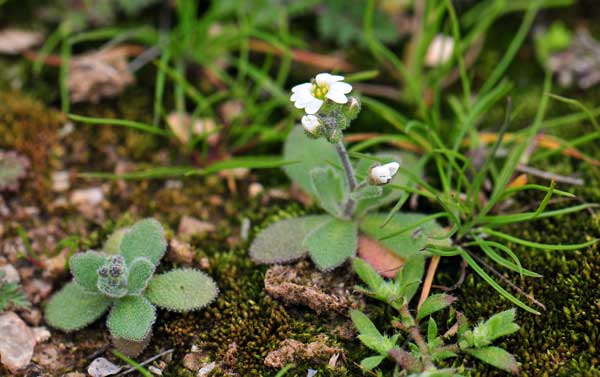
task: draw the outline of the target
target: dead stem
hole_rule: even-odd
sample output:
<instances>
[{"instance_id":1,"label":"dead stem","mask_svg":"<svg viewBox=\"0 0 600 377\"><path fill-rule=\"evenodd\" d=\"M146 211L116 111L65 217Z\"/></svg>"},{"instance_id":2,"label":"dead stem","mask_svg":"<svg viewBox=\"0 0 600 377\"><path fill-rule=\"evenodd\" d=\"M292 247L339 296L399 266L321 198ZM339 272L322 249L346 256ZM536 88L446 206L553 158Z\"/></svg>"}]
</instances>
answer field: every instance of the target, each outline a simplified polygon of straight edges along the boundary
<instances>
[{"instance_id":1,"label":"dead stem","mask_svg":"<svg viewBox=\"0 0 600 377\"><path fill-rule=\"evenodd\" d=\"M477 256L472 253L468 253L478 262L503 281L517 292L525 297L533 303L537 305L546 311L545 305L536 299L531 295L527 293L522 289L513 283L490 265Z\"/></svg>"},{"instance_id":2,"label":"dead stem","mask_svg":"<svg viewBox=\"0 0 600 377\"><path fill-rule=\"evenodd\" d=\"M426 299L429 295L431 289L434 276L440 261L440 255L434 255L431 259L421 293L419 301L417 306L417 310L419 310Z\"/></svg>"}]
</instances>

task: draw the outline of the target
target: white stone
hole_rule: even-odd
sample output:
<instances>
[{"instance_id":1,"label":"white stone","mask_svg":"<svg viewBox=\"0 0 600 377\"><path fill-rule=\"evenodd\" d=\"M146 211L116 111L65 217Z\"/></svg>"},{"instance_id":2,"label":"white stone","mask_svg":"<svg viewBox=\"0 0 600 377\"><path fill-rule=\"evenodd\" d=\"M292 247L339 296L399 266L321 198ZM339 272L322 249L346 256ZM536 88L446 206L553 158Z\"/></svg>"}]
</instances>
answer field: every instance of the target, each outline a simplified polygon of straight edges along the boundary
<instances>
[{"instance_id":1,"label":"white stone","mask_svg":"<svg viewBox=\"0 0 600 377\"><path fill-rule=\"evenodd\" d=\"M30 362L33 355L33 351L36 343L34 332L25 323L22 319L13 312L8 312L0 315L0 360L4 366L14 373L26 367Z\"/></svg>"}]
</instances>

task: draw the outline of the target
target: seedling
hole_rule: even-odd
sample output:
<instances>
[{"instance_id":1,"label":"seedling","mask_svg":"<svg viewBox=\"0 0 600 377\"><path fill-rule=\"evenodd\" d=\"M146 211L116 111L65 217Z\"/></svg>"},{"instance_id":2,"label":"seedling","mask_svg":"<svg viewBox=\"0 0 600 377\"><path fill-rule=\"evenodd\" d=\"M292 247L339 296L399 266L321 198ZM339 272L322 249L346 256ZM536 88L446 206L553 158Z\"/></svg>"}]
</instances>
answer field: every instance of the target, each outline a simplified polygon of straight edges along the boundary
<instances>
[{"instance_id":1,"label":"seedling","mask_svg":"<svg viewBox=\"0 0 600 377\"><path fill-rule=\"evenodd\" d=\"M110 309L106 324L114 340L141 343L149 339L156 316L156 306L169 310L182 312L202 309L217 297L218 289L214 281L201 271L193 269L177 269L154 276L155 270L164 254L167 246L163 229L159 222L153 219L146 219L138 222L128 229L117 230L107 241L102 252L90 251L74 255L70 260L70 269L74 279L50 299L45 313L47 322L54 327L68 332L83 328L96 320Z\"/></svg>"},{"instance_id":2,"label":"seedling","mask_svg":"<svg viewBox=\"0 0 600 377\"><path fill-rule=\"evenodd\" d=\"M446 359L459 357L460 354L467 354L512 374L518 374L519 370L515 357L502 348L490 345L495 339L517 332L520 327L514 322L515 310L508 310L494 315L471 329L466 318L462 313L452 310L450 314L455 322L446 332L440 336L437 323L431 315L450 307L456 298L447 294L433 294L416 311L416 316L409 310L409 305L421 282L422 272L410 262L404 265L394 281L384 280L369 264L357 258L354 262L355 270L367 287L357 287L364 293L393 307L397 311L391 325L399 331L391 336L383 335L365 314L358 310L353 310L351 314L352 320L359 333L358 338L369 348L375 351L379 354L366 358L361 361L362 369L373 370L386 359L390 359L409 376L461 376L461 368L441 368L436 365ZM402 334L410 341L405 348L399 341ZM422 331L426 322L426 336L422 335Z\"/></svg>"},{"instance_id":3,"label":"seedling","mask_svg":"<svg viewBox=\"0 0 600 377\"><path fill-rule=\"evenodd\" d=\"M402 188L410 186L409 176L420 176L420 169L416 158L408 153L383 153L372 156L361 153L359 160L352 162L343 142L343 132L357 116L361 107L358 97L346 96L353 88L343 81L343 77L323 73L316 76L311 82L295 86L291 98L296 107L305 109L306 113L302 118L302 128L297 127L290 132L284 147L284 160L298 162L285 167L285 172L298 186L311 195L327 214L307 216L285 220L272 224L257 236L250 248L250 258L260 263L277 263L288 262L308 254L320 270L331 270L356 255L359 231L368 236L378 239L395 230L399 230L416 223L413 233L405 233L383 243L404 259L416 258L423 267L424 254L418 252L428 244L438 244L447 245L448 240L434 220L419 214L396 213L388 218L385 214L371 213L379 208L409 196ZM385 234L380 226L386 223Z\"/></svg>"}]
</instances>

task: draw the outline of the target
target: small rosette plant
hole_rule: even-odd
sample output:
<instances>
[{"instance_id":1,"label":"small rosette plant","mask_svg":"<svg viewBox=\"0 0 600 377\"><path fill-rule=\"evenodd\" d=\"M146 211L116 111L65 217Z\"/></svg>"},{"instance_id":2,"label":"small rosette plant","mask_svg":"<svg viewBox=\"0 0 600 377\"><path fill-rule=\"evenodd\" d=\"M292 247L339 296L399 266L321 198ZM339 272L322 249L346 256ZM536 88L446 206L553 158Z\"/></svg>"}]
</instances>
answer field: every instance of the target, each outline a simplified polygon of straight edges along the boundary
<instances>
[{"instance_id":1,"label":"small rosette plant","mask_svg":"<svg viewBox=\"0 0 600 377\"><path fill-rule=\"evenodd\" d=\"M296 107L305 111L300 127L295 127L290 133L284 145L284 160L296 162L284 167L285 171L292 181L311 196L327 214L307 216L280 221L271 225L257 235L250 248L250 258L259 263L280 263L292 261L308 254L319 269L325 271L333 269L357 254L359 235L377 240L404 261L415 257L422 269L424 263L425 254L420 251L430 244L446 245L449 241L442 228L424 215L399 213L396 209L391 215L373 212L380 208L395 202L404 202L409 196L404 189L413 185L411 177L419 177L420 167L416 157L410 153L385 152L372 155L360 153L348 153L343 141L343 132L357 116L361 108L361 102L357 97L349 96L353 86L343 81L344 77L321 72L310 82L293 87L291 99Z\"/></svg>"},{"instance_id":2,"label":"small rosette plant","mask_svg":"<svg viewBox=\"0 0 600 377\"><path fill-rule=\"evenodd\" d=\"M169 310L182 312L201 309L213 301L219 292L214 281L201 271L193 269L176 269L162 274L154 275L156 269L166 250L167 244L161 224L153 219L145 219L134 224L131 228L119 230L108 239L102 252L90 251L74 255L69 262L73 280L52 297L45 310L45 319L51 326L68 332L84 328L110 310L106 324L116 344L141 343L148 341L156 318L156 306Z\"/></svg>"},{"instance_id":3,"label":"small rosette plant","mask_svg":"<svg viewBox=\"0 0 600 377\"><path fill-rule=\"evenodd\" d=\"M378 354L361 360L361 368L370 371L378 367L384 360L388 359L396 363L404 372L403 376L416 377L430 376L451 377L459 377L465 368L445 368L438 366L443 361L467 354L495 367L513 374L519 374L518 364L514 356L502 348L491 345L497 339L517 332L520 328L515 322L515 310L511 309L495 314L472 328L463 314L450 307L457 299L449 294L433 294L414 310L409 305L421 282L422 272L420 267L411 262L404 265L394 280L384 280L369 264L357 258L354 262L355 270L367 287L357 287L361 292L387 304L395 310L391 325L397 331L391 336L381 333L368 317L359 310L353 310L350 316L359 333L358 337L365 346ZM445 332L440 333L433 314L451 308L447 323L453 323ZM403 343L400 339L407 339Z\"/></svg>"}]
</instances>

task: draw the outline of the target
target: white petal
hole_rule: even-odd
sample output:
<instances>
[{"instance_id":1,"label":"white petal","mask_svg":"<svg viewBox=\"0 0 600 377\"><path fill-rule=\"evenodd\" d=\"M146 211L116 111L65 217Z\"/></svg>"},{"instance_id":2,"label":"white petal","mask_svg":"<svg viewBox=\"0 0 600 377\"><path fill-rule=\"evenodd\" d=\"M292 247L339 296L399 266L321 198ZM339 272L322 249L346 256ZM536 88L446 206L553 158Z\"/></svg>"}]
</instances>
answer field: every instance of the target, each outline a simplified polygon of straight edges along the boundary
<instances>
[{"instance_id":1,"label":"white petal","mask_svg":"<svg viewBox=\"0 0 600 377\"><path fill-rule=\"evenodd\" d=\"M342 94L346 94L348 93L352 90L352 86L350 84L343 82L333 82L335 83L331 84L330 89L332 91L336 91L344 93Z\"/></svg>"},{"instance_id":2,"label":"white petal","mask_svg":"<svg viewBox=\"0 0 600 377\"><path fill-rule=\"evenodd\" d=\"M335 82L343 80L345 78L342 76L336 75L332 75L328 73L321 73L316 75L315 79L319 85L330 85L334 83Z\"/></svg>"},{"instance_id":3,"label":"white petal","mask_svg":"<svg viewBox=\"0 0 600 377\"><path fill-rule=\"evenodd\" d=\"M295 86L291 89L293 93L294 93L301 90L306 90L310 91L311 87L312 89L312 84L310 83L304 83Z\"/></svg>"},{"instance_id":4,"label":"white petal","mask_svg":"<svg viewBox=\"0 0 600 377\"><path fill-rule=\"evenodd\" d=\"M326 96L328 98L335 102L340 104L344 104L348 102L348 100L344 93L343 93L339 91L329 90Z\"/></svg>"},{"instance_id":5,"label":"white petal","mask_svg":"<svg viewBox=\"0 0 600 377\"><path fill-rule=\"evenodd\" d=\"M314 99L306 106L305 110L307 114L313 114L317 113L321 106L323 102L323 101L318 99Z\"/></svg>"},{"instance_id":6,"label":"white petal","mask_svg":"<svg viewBox=\"0 0 600 377\"><path fill-rule=\"evenodd\" d=\"M296 101L304 102L308 102L312 100L314 98L309 91L300 91L293 93L291 97L290 98L291 101L298 102Z\"/></svg>"},{"instance_id":7,"label":"white petal","mask_svg":"<svg viewBox=\"0 0 600 377\"><path fill-rule=\"evenodd\" d=\"M389 172L390 175L393 176L397 173L400 166L400 164L396 162L393 162L383 165L383 167L387 168Z\"/></svg>"}]
</instances>

